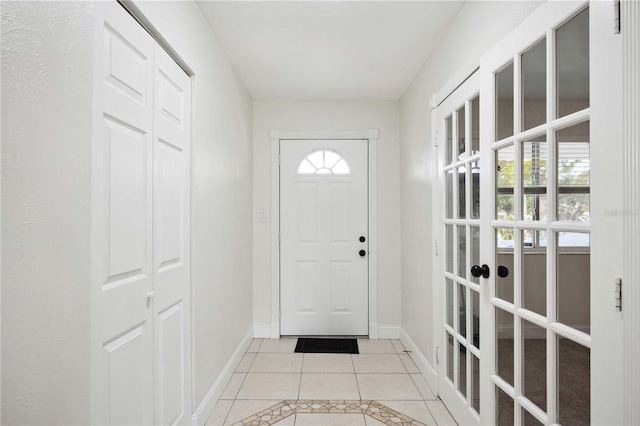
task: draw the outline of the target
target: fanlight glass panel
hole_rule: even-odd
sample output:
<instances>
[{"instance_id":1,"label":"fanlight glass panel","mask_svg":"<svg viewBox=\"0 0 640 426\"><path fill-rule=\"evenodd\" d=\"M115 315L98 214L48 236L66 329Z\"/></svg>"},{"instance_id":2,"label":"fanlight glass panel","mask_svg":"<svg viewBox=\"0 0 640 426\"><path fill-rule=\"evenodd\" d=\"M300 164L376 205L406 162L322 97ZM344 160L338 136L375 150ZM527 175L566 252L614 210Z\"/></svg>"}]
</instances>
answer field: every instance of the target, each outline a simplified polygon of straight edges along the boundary
<instances>
[{"instance_id":1,"label":"fanlight glass panel","mask_svg":"<svg viewBox=\"0 0 640 426\"><path fill-rule=\"evenodd\" d=\"M318 174L329 175L346 175L350 174L350 168L346 161L338 154L332 151L324 150L315 151L310 154L299 164L297 172L300 175L314 175Z\"/></svg>"}]
</instances>

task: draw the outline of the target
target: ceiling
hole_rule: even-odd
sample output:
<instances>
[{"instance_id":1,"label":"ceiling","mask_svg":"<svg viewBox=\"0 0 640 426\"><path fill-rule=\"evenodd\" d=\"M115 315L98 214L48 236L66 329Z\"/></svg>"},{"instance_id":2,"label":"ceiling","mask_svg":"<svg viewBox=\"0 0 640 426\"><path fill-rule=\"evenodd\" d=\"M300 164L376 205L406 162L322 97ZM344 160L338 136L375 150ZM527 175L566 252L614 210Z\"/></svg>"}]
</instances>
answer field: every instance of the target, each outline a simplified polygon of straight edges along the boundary
<instances>
[{"instance_id":1,"label":"ceiling","mask_svg":"<svg viewBox=\"0 0 640 426\"><path fill-rule=\"evenodd\" d=\"M465 1L197 1L248 90L256 100L396 100L400 98L436 45L440 37L463 5Z\"/></svg>"}]
</instances>

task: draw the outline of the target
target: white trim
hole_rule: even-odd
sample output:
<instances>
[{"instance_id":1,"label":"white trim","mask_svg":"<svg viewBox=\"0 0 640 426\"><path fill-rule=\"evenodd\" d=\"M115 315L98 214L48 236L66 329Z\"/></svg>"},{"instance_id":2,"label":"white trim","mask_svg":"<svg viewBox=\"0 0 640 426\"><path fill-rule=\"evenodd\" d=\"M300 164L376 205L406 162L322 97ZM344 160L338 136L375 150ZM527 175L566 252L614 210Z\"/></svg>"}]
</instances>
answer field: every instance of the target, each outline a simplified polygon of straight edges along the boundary
<instances>
[{"instance_id":1,"label":"white trim","mask_svg":"<svg viewBox=\"0 0 640 426\"><path fill-rule=\"evenodd\" d=\"M278 132L272 130L270 133L271 155L271 225L271 328L270 337L277 340L280 336L280 253L279 249L280 245L280 203L279 199L280 185L280 178L279 174L280 160L279 137Z\"/></svg>"},{"instance_id":2,"label":"white trim","mask_svg":"<svg viewBox=\"0 0 640 426\"><path fill-rule=\"evenodd\" d=\"M399 339L401 334L401 326L397 325L393 326L392 325L384 326L380 325L378 328L378 339Z\"/></svg>"},{"instance_id":3,"label":"white trim","mask_svg":"<svg viewBox=\"0 0 640 426\"><path fill-rule=\"evenodd\" d=\"M312 140L316 139L320 140L325 139L329 140L368 139L378 139L378 129L371 129L367 131L284 131L276 129L270 129L270 139L287 140Z\"/></svg>"},{"instance_id":4,"label":"white trim","mask_svg":"<svg viewBox=\"0 0 640 426\"><path fill-rule=\"evenodd\" d=\"M253 338L267 339L271 338L271 324L268 324L264 325L254 325L253 328Z\"/></svg>"},{"instance_id":5,"label":"white trim","mask_svg":"<svg viewBox=\"0 0 640 426\"><path fill-rule=\"evenodd\" d=\"M433 390L435 395L439 395L439 391L437 371L437 351L440 344L443 323L440 319L442 315L442 292L444 287L441 283L443 273L442 262L439 256L447 256L443 251L446 237L440 227L442 222L442 194L444 183L439 168L439 155L438 148L441 142L438 139L438 128L436 95L432 95L431 102L434 106L431 112L431 144L432 154L431 181L436 184L432 191L431 205L438 207L432 209L432 244L433 249L432 262L432 295L433 299L432 306L432 334L433 348L431 356L432 360L436 361L436 369L433 374L433 382L428 382ZM443 139L442 143L446 144Z\"/></svg>"},{"instance_id":6,"label":"white trim","mask_svg":"<svg viewBox=\"0 0 640 426\"><path fill-rule=\"evenodd\" d=\"M254 333L253 328L250 328L235 350L228 361L200 404L191 417L191 426L204 425L211 415L215 406L232 376L252 342Z\"/></svg>"},{"instance_id":7,"label":"white trim","mask_svg":"<svg viewBox=\"0 0 640 426\"><path fill-rule=\"evenodd\" d=\"M471 75L478 69L482 55L487 52L492 48L506 35L514 29L535 9L547 0L528 0L521 2L519 6L509 18L503 22L501 26L484 42L479 50L474 53L432 97L429 105L431 109L436 109L438 105L452 93Z\"/></svg>"},{"instance_id":8,"label":"white trim","mask_svg":"<svg viewBox=\"0 0 640 426\"><path fill-rule=\"evenodd\" d=\"M400 327L400 340L409 353L412 359L421 372L436 397L438 394L438 379L437 372L431 365L410 336L403 327Z\"/></svg>"},{"instance_id":9,"label":"white trim","mask_svg":"<svg viewBox=\"0 0 640 426\"><path fill-rule=\"evenodd\" d=\"M379 324L375 323L370 323L369 326L369 336L368 336L370 340L375 340L379 339Z\"/></svg>"},{"instance_id":10,"label":"white trim","mask_svg":"<svg viewBox=\"0 0 640 426\"><path fill-rule=\"evenodd\" d=\"M640 110L640 3L633 1L621 1L621 28L623 40L623 176L625 185L623 205L624 217L624 248L622 294L622 309L624 321L624 396L624 424L640 424L640 359L640 294L640 264L637 260L640 256L640 174L638 167L640 160L640 149L638 145L640 138L640 125L638 121Z\"/></svg>"},{"instance_id":11,"label":"white trim","mask_svg":"<svg viewBox=\"0 0 640 426\"><path fill-rule=\"evenodd\" d=\"M369 141L368 148L368 162L369 178L368 182L369 222L369 275L369 321L370 325L369 334L369 339L378 339L379 337L378 315L378 246L378 234L377 183L377 151L378 129L370 129L367 136Z\"/></svg>"},{"instance_id":12,"label":"white trim","mask_svg":"<svg viewBox=\"0 0 640 426\"><path fill-rule=\"evenodd\" d=\"M280 245L279 241L280 225L280 184L279 180L280 140L334 140L363 139L368 140L368 201L369 223L369 269L368 273L369 303L369 339L378 339L379 332L378 319L377 252L378 245L377 206L377 141L379 137L378 129L371 129L364 131L283 131L276 129L271 129L269 135L271 147L271 209L272 213L271 232L271 322L270 338L275 339L280 339Z\"/></svg>"}]
</instances>

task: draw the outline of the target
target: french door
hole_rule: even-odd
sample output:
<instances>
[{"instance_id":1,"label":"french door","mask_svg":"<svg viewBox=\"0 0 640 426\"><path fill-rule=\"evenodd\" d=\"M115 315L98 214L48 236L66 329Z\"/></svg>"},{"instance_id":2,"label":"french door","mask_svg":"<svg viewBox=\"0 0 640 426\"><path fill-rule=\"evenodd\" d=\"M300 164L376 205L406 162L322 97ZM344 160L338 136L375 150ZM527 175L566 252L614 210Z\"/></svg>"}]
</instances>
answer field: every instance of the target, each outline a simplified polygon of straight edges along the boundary
<instances>
[{"instance_id":1,"label":"french door","mask_svg":"<svg viewBox=\"0 0 640 426\"><path fill-rule=\"evenodd\" d=\"M437 108L439 181L444 189L440 202L441 210L440 241L444 241L444 266L439 280L444 284L443 300L445 308L443 327L440 337L439 357L445 361L439 363L439 390L441 398L453 413L458 413L457 420L465 424L478 424L480 405L479 381L480 353L480 307L481 293L480 280L469 272L471 265L479 263L480 247L480 169L479 119L480 105L478 72L476 72Z\"/></svg>"},{"instance_id":2,"label":"french door","mask_svg":"<svg viewBox=\"0 0 640 426\"><path fill-rule=\"evenodd\" d=\"M439 341L439 394L461 424L535 425L608 423L620 424L622 409L622 360L621 317L614 298L615 278L622 266L605 251L617 250L622 228L605 214L615 208L619 163L614 162L620 136L616 126L620 100L616 72L619 68L619 43L613 34L614 2L544 2L481 59L480 69L437 108L442 217L439 221L439 239L445 243L440 277L444 310Z\"/></svg>"}]
</instances>

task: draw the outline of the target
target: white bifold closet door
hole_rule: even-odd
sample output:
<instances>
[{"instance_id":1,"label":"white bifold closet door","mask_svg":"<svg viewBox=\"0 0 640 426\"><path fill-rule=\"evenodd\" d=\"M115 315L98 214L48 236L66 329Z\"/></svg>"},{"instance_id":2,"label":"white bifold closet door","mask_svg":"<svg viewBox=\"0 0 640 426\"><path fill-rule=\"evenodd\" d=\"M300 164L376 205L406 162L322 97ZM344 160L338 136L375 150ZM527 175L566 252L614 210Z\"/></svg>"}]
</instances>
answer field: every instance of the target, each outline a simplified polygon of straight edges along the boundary
<instances>
[{"instance_id":1,"label":"white bifold closet door","mask_svg":"<svg viewBox=\"0 0 640 426\"><path fill-rule=\"evenodd\" d=\"M102 3L98 9L95 79L95 129L93 163L93 197L92 422L102 424L188 424L191 412L190 339L189 170L189 126L190 80L186 74L140 25L116 2Z\"/></svg>"}]
</instances>

